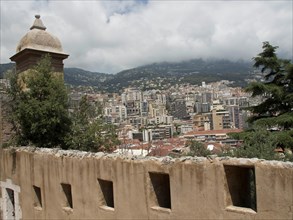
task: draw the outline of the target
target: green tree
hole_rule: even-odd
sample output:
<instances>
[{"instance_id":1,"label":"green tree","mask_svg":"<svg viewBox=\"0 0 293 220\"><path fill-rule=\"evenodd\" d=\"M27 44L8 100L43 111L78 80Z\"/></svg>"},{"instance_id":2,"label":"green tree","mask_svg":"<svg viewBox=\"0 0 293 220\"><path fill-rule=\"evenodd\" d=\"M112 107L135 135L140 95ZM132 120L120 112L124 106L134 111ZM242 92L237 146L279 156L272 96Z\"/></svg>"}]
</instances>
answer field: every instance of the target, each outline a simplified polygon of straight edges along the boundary
<instances>
[{"instance_id":1,"label":"green tree","mask_svg":"<svg viewBox=\"0 0 293 220\"><path fill-rule=\"evenodd\" d=\"M260 96L263 101L258 105L247 108L252 112L252 116L247 120L252 124L252 128L242 133L234 134L230 134L234 138L243 140L242 146L232 152L233 156L242 157L256 157L266 159L275 159L292 160L292 153L290 153L293 148L293 70L293 66L290 60L281 59L277 57L276 50L278 47L270 45L269 42L263 42L263 51L253 58L255 68L260 68L264 78L263 81L251 83L246 89L247 92L251 92L253 97ZM285 153L282 157L274 151L277 148L282 148Z\"/></svg>"},{"instance_id":2,"label":"green tree","mask_svg":"<svg viewBox=\"0 0 293 220\"><path fill-rule=\"evenodd\" d=\"M186 143L185 147L189 147L190 151L189 151L188 155L193 156L201 156L205 157L212 154L211 151L207 150L203 143L193 140L191 140Z\"/></svg>"},{"instance_id":3,"label":"green tree","mask_svg":"<svg viewBox=\"0 0 293 220\"><path fill-rule=\"evenodd\" d=\"M101 151L111 151L119 142L116 131L116 127L114 125L105 123L101 115L102 111L101 105L98 103L91 103L87 100L87 96L83 96L81 100L77 109L75 109L71 116L72 120L72 124L70 136L67 137L68 148L94 152Z\"/></svg>"},{"instance_id":4,"label":"green tree","mask_svg":"<svg viewBox=\"0 0 293 220\"><path fill-rule=\"evenodd\" d=\"M53 72L50 55L45 55L34 68L24 73L19 74L13 73L10 78L11 87L7 90L10 98L9 106L11 110L11 121L13 124L16 135L16 144L23 145L33 144L38 147L65 147L64 137L67 135L70 130L70 124L71 124L68 113L68 98L66 89L62 77Z\"/></svg>"},{"instance_id":5,"label":"green tree","mask_svg":"<svg viewBox=\"0 0 293 220\"><path fill-rule=\"evenodd\" d=\"M261 96L264 101L258 105L250 107L250 109L253 114L249 121L259 125L265 126L269 128L278 126L282 130L290 130L293 126L293 64L288 60L281 59L277 57L276 52L277 47L272 46L267 42L263 42L263 52L259 53L258 56L253 58L255 68L261 68L261 71L264 75L264 82L252 82L246 89L247 92L251 92L253 97L257 96Z\"/></svg>"},{"instance_id":6,"label":"green tree","mask_svg":"<svg viewBox=\"0 0 293 220\"><path fill-rule=\"evenodd\" d=\"M263 42L263 51L253 58L255 62L254 65L255 68L260 68L264 76L264 82L255 82L250 84L246 89L247 92L251 92L253 97L260 96L263 98L263 102L256 106L253 106L248 109L254 114L248 120L255 125L262 126L268 129L277 128L275 136L279 136L279 140L276 147L289 148L293 149L292 141L293 135L291 131L293 127L293 65L290 60L281 59L277 57L276 51L277 47L271 45L267 42Z\"/></svg>"},{"instance_id":7,"label":"green tree","mask_svg":"<svg viewBox=\"0 0 293 220\"><path fill-rule=\"evenodd\" d=\"M274 159L279 160L288 160L293 161L293 156L291 150L284 148L284 146L292 146L293 142L293 138L286 132L274 132L267 130L267 128L260 126L255 126L248 131L240 133L230 133L229 135L234 138L243 140L242 146L226 152L223 156L231 156L248 158L252 158L256 157L262 159L266 159L270 160ZM276 148L282 148L284 149L284 153L275 152Z\"/></svg>"},{"instance_id":8,"label":"green tree","mask_svg":"<svg viewBox=\"0 0 293 220\"><path fill-rule=\"evenodd\" d=\"M262 159L273 159L277 157L275 157L275 153L274 151L276 147L276 140L272 133L266 129L262 127L255 127L255 128L243 133L238 133L231 134L232 137L243 140L243 143L241 147L237 148L232 151L229 152L231 157L232 156L248 158L252 158L256 157Z\"/></svg>"}]
</instances>

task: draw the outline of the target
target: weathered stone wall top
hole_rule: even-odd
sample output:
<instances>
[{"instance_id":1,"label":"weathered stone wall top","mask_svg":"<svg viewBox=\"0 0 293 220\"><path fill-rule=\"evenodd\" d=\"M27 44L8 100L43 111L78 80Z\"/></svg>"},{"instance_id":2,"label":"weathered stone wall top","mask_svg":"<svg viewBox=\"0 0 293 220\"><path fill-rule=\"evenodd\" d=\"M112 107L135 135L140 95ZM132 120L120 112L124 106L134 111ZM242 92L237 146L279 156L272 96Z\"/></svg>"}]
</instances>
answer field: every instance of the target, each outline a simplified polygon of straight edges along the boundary
<instances>
[{"instance_id":1,"label":"weathered stone wall top","mask_svg":"<svg viewBox=\"0 0 293 220\"><path fill-rule=\"evenodd\" d=\"M66 157L80 159L88 158L105 159L112 159L114 160L118 159L128 161L145 162L152 161L158 163L162 165L170 165L176 163L188 163L186 164L195 163L217 163L241 166L252 166L258 164L283 168L293 168L293 163L274 160L267 160L255 158L245 158L223 157L219 157L214 155L207 157L196 157L186 156L178 158L173 158L168 156L164 157L157 157L129 156L109 153L99 152L96 153L83 151L73 150L63 150L59 148L52 148L54 149L46 148L24 147L16 147L14 148L7 148L6 150L13 152L24 152L44 155L49 155L57 157Z\"/></svg>"},{"instance_id":2,"label":"weathered stone wall top","mask_svg":"<svg viewBox=\"0 0 293 220\"><path fill-rule=\"evenodd\" d=\"M28 147L0 149L0 181L1 185L0 200L1 208L0 217L4 219L16 212L24 219L132 219L293 219L293 163L287 162L261 160L256 158L252 159L241 159L225 157L184 157L180 158L162 157L130 157L113 154L83 152L79 151L55 149L40 149ZM13 197L17 199L17 203L9 198ZM19 187L19 191L12 190Z\"/></svg>"}]
</instances>

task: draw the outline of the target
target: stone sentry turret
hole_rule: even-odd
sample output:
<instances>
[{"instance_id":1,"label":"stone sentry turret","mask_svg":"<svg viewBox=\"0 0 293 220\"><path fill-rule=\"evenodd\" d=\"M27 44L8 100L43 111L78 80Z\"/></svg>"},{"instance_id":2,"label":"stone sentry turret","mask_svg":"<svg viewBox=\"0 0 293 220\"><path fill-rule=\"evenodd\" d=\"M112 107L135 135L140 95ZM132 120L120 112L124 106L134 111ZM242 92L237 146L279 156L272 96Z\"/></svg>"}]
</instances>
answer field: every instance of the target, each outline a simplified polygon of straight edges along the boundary
<instances>
[{"instance_id":1,"label":"stone sentry turret","mask_svg":"<svg viewBox=\"0 0 293 220\"><path fill-rule=\"evenodd\" d=\"M46 28L40 18L40 15L35 15L35 20L29 31L22 37L16 48L16 54L9 58L16 63L16 72L21 75L28 74L30 69L34 67L44 55L49 54L52 60L51 60L54 73L56 73L63 78L63 60L67 58L69 55L64 53L62 47L61 43L58 38L46 31ZM12 133L12 126L7 120L8 117L3 104L4 100L7 99L7 94L2 93L0 97L0 147L9 140Z\"/></svg>"},{"instance_id":2,"label":"stone sentry turret","mask_svg":"<svg viewBox=\"0 0 293 220\"><path fill-rule=\"evenodd\" d=\"M27 70L33 67L40 59L45 54L49 53L52 59L52 64L54 71L59 72L63 72L63 60L67 58L69 55L64 53L62 47L61 43L58 38L46 31L46 28L40 18L40 15L35 15L35 20L32 26L28 32L23 36L17 46L16 50L16 54L11 57L10 60L16 62L16 71L19 73Z\"/></svg>"}]
</instances>

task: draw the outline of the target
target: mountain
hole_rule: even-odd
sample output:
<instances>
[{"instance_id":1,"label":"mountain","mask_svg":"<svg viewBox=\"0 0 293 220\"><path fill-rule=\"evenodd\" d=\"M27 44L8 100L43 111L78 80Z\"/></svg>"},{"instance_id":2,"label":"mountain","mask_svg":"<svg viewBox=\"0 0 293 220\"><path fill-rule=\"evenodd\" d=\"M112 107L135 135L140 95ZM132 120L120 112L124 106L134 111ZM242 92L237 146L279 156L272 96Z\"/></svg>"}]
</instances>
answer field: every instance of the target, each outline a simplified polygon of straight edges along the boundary
<instances>
[{"instance_id":1,"label":"mountain","mask_svg":"<svg viewBox=\"0 0 293 220\"><path fill-rule=\"evenodd\" d=\"M111 79L105 82L107 88L119 90L127 86L134 86L139 87L142 89L163 88L178 83L182 83L199 84L203 81L208 82L206 83L222 80L227 80L234 81L234 86L245 86L247 79L251 78L252 67L251 63L241 61L235 62L224 60L213 60L205 61L201 59L196 59L192 60L174 63L167 62L159 63L155 63L119 72Z\"/></svg>"},{"instance_id":2,"label":"mountain","mask_svg":"<svg viewBox=\"0 0 293 220\"><path fill-rule=\"evenodd\" d=\"M95 86L99 87L101 83L114 77L114 75L110 74L95 72L88 71L78 68L64 68L64 79L66 83L75 86ZM9 70L14 68L15 67L15 63L8 63L6 64L0 64L0 78L3 78L5 73Z\"/></svg>"},{"instance_id":3,"label":"mountain","mask_svg":"<svg viewBox=\"0 0 293 220\"><path fill-rule=\"evenodd\" d=\"M92 86L101 91L113 92L117 92L126 87L133 86L143 89L163 89L168 87L177 83L201 84L202 80L207 83L222 80L234 81L234 86L245 86L247 83L247 79L252 78L252 64L247 62L240 61L234 62L227 60L210 60L195 59L181 62L169 62L155 63L134 68L122 71L116 74L110 74L88 71L77 68L64 68L64 78L66 83L75 86ZM14 66L13 62L8 64L1 64L0 77L3 77L3 73Z\"/></svg>"},{"instance_id":4,"label":"mountain","mask_svg":"<svg viewBox=\"0 0 293 220\"><path fill-rule=\"evenodd\" d=\"M102 83L113 78L115 76L111 74L109 74L96 72L92 72L88 71L78 68L64 68L64 79L67 84L78 86L94 86L98 87L101 86Z\"/></svg>"},{"instance_id":5,"label":"mountain","mask_svg":"<svg viewBox=\"0 0 293 220\"><path fill-rule=\"evenodd\" d=\"M1 80L4 76L4 73L11 69L12 69L16 66L15 65L14 63L7 63L5 64L0 64L0 78Z\"/></svg>"}]
</instances>

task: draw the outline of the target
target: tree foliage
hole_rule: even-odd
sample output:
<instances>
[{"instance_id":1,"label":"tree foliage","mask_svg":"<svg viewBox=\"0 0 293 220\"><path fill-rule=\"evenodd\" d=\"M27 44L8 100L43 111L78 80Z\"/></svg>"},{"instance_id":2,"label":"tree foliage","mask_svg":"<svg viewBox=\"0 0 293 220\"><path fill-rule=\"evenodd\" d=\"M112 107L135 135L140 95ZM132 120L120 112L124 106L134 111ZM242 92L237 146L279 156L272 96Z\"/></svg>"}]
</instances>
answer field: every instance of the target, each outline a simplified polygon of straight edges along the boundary
<instances>
[{"instance_id":1,"label":"tree foliage","mask_svg":"<svg viewBox=\"0 0 293 220\"><path fill-rule=\"evenodd\" d=\"M255 82L250 84L246 89L247 92L251 92L253 96L261 96L264 100L263 102L256 106L249 107L253 114L249 121L259 125L267 126L268 128L276 126L284 130L290 130L293 126L293 64L288 60L278 58L276 52L277 47L270 45L269 42L263 42L263 51L253 58L255 68L260 68L264 78L264 82Z\"/></svg>"},{"instance_id":2,"label":"tree foliage","mask_svg":"<svg viewBox=\"0 0 293 220\"><path fill-rule=\"evenodd\" d=\"M255 127L257 128L251 130L247 132L238 134L243 141L243 145L239 148L235 149L232 153L232 155L238 157L251 158L256 157L262 159L273 159L275 155L275 143L274 138L271 134L271 132L261 127Z\"/></svg>"},{"instance_id":3,"label":"tree foliage","mask_svg":"<svg viewBox=\"0 0 293 220\"><path fill-rule=\"evenodd\" d=\"M17 144L24 145L29 144L33 144L38 147L64 147L65 145L64 138L70 130L70 124L71 124L68 113L68 98L66 88L61 77L54 73L52 68L50 56L46 54L34 68L22 74L15 73L11 75L10 80L11 87L7 90L10 98L11 119L16 133L15 139Z\"/></svg>"},{"instance_id":4,"label":"tree foliage","mask_svg":"<svg viewBox=\"0 0 293 220\"><path fill-rule=\"evenodd\" d=\"M190 151L188 154L188 155L193 156L201 156L205 157L206 156L211 155L211 151L207 150L203 143L193 140L191 140L186 143L186 147L189 147Z\"/></svg>"},{"instance_id":5,"label":"tree foliage","mask_svg":"<svg viewBox=\"0 0 293 220\"><path fill-rule=\"evenodd\" d=\"M241 147L233 152L233 156L244 157L255 157L267 159L277 159L292 160L293 138L293 65L290 60L281 59L277 57L276 50L278 47L270 45L270 42L263 42L263 51L253 58L255 68L260 68L263 75L263 81L255 82L251 83L246 89L247 92L251 92L252 96L260 96L264 100L258 105L249 107L253 115L248 119L253 125L251 129L242 133L230 135L235 138L243 140L243 143ZM275 151L278 147L284 151L284 157L278 159L278 155Z\"/></svg>"},{"instance_id":6,"label":"tree foliage","mask_svg":"<svg viewBox=\"0 0 293 220\"><path fill-rule=\"evenodd\" d=\"M94 152L101 151L109 151L115 146L119 143L116 132L116 129L114 125L105 123L101 117L102 109L100 103L91 103L87 100L87 96L83 96L79 104L78 108L74 110L71 116L72 122L71 132L69 137L67 139L67 143L69 148L74 149Z\"/></svg>"},{"instance_id":7,"label":"tree foliage","mask_svg":"<svg viewBox=\"0 0 293 220\"><path fill-rule=\"evenodd\" d=\"M68 110L69 106L67 92L62 77L53 71L51 63L51 57L47 55L32 69L26 72L18 74L11 74L10 79L11 86L8 90L9 98L9 107L11 114L11 120L16 134L14 139L17 145L27 145L32 144L37 147L60 147L66 149L73 149L89 151L108 151L119 143L116 132L115 126L104 123L102 116L102 109L99 103L93 103L88 102L87 97L83 97L78 108L73 111L70 116Z\"/></svg>"},{"instance_id":8,"label":"tree foliage","mask_svg":"<svg viewBox=\"0 0 293 220\"><path fill-rule=\"evenodd\" d=\"M261 126L267 129L272 129L277 130L274 135L279 137L275 147L289 148L293 149L292 141L293 137L292 129L293 127L293 65L290 60L281 59L277 57L276 50L278 47L270 45L269 42L263 42L263 52L259 53L254 59L254 68L260 68L264 78L264 82L255 82L249 85L246 89L246 91L251 92L253 96L262 96L264 101L258 105L250 107L253 115L249 120L256 125Z\"/></svg>"},{"instance_id":9,"label":"tree foliage","mask_svg":"<svg viewBox=\"0 0 293 220\"><path fill-rule=\"evenodd\" d=\"M243 140L242 146L226 153L226 156L231 156L249 158L256 158L272 160L272 159L281 160L288 160L292 161L292 155L286 146L293 146L293 139L291 135L292 131L282 132L273 132L268 130L264 127L259 126L255 126L254 128L248 131L240 133L230 133L229 135L234 138ZM284 153L280 153L276 152L276 148L281 150L284 149Z\"/></svg>"}]
</instances>

